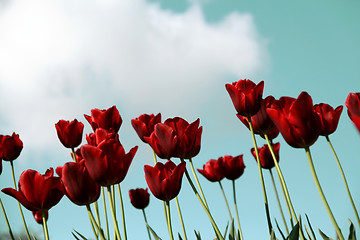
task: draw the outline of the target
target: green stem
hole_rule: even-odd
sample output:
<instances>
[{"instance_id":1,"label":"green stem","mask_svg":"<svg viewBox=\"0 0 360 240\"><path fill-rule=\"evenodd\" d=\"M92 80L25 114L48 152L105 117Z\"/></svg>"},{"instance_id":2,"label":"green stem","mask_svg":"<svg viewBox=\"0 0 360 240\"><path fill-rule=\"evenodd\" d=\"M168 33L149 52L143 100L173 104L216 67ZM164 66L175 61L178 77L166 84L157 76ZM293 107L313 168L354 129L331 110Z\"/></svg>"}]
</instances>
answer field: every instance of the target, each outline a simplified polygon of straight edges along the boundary
<instances>
[{"instance_id":1,"label":"green stem","mask_svg":"<svg viewBox=\"0 0 360 240\"><path fill-rule=\"evenodd\" d=\"M94 205L95 211L97 223L100 227L101 225L100 218L98 204L96 200L94 203Z\"/></svg>"},{"instance_id":2,"label":"green stem","mask_svg":"<svg viewBox=\"0 0 360 240\"><path fill-rule=\"evenodd\" d=\"M271 235L273 231L273 227L272 227L269 209L268 205L268 201L266 191L263 175L260 161L258 149L256 141L252 123L251 121L251 117L248 117L249 127L250 129L253 142L257 160L259 173L260 175L260 179L262 187L263 194L265 207L266 214L267 218L268 228L270 235Z\"/></svg>"},{"instance_id":3,"label":"green stem","mask_svg":"<svg viewBox=\"0 0 360 240\"><path fill-rule=\"evenodd\" d=\"M43 228L44 230L45 240L49 240L49 236L47 224L46 215L45 210L40 211L42 212Z\"/></svg>"},{"instance_id":4,"label":"green stem","mask_svg":"<svg viewBox=\"0 0 360 240\"><path fill-rule=\"evenodd\" d=\"M116 221L116 216L114 207L113 198L111 191L111 186L107 186L107 190L109 199L113 221L115 233L117 238L119 239L117 240L121 240L121 237L119 229L117 219Z\"/></svg>"},{"instance_id":5,"label":"green stem","mask_svg":"<svg viewBox=\"0 0 360 240\"><path fill-rule=\"evenodd\" d=\"M153 149L153 156L155 164L157 163L157 159L155 151Z\"/></svg>"},{"instance_id":6,"label":"green stem","mask_svg":"<svg viewBox=\"0 0 360 240\"><path fill-rule=\"evenodd\" d=\"M192 172L195 178L195 180L199 189L200 193L205 204L208 209L208 205L204 194L199 181L195 170L193 164L191 157L190 159L189 157L189 160Z\"/></svg>"},{"instance_id":7,"label":"green stem","mask_svg":"<svg viewBox=\"0 0 360 240\"><path fill-rule=\"evenodd\" d=\"M230 219L231 222L233 218L232 216L228 202L224 191L223 187L221 183L221 181L218 181L221 191L225 201L228 212Z\"/></svg>"},{"instance_id":8,"label":"green stem","mask_svg":"<svg viewBox=\"0 0 360 240\"><path fill-rule=\"evenodd\" d=\"M26 233L27 236L29 240L31 240L31 238L29 232L24 216L19 200L18 202L17 200L18 204L18 205L22 219ZM10 161L11 168L12 172L12 177L15 190L17 190L16 182L15 178L15 174L14 170L13 161Z\"/></svg>"},{"instance_id":9,"label":"green stem","mask_svg":"<svg viewBox=\"0 0 360 240\"><path fill-rule=\"evenodd\" d=\"M325 207L332 222L334 226L338 236L340 240L344 240L344 238L338 225L336 221L328 203L326 199L315 170L309 147L305 147L306 154L308 159L312 174L317 188L322 200Z\"/></svg>"},{"instance_id":10,"label":"green stem","mask_svg":"<svg viewBox=\"0 0 360 240\"><path fill-rule=\"evenodd\" d=\"M104 187L101 187L102 191L103 202L104 208L104 212L106 224L107 238L108 239L110 239L109 230L109 226L107 212L106 204L105 195L105 191Z\"/></svg>"},{"instance_id":11,"label":"green stem","mask_svg":"<svg viewBox=\"0 0 360 240\"><path fill-rule=\"evenodd\" d=\"M295 211L291 201L287 186L281 170L277 160L275 154L273 147L273 145L269 139L267 134L264 134L266 140L272 156L274 161L275 167L277 171L280 183L281 183L282 190L285 197L286 202L289 214L291 226L294 227L292 215L293 216L297 224L298 220Z\"/></svg>"},{"instance_id":12,"label":"green stem","mask_svg":"<svg viewBox=\"0 0 360 240\"><path fill-rule=\"evenodd\" d=\"M167 215L166 216L168 229L170 237L171 240L174 240L172 229L171 222L170 207L169 201L166 201L166 208L167 212L166 210Z\"/></svg>"},{"instance_id":13,"label":"green stem","mask_svg":"<svg viewBox=\"0 0 360 240\"><path fill-rule=\"evenodd\" d=\"M336 153L328 136L326 136L326 139L334 155L341 173L346 189L348 195L354 211L360 228L360 220L357 209L356 208L351 194L350 191L345 175L342 167L338 157Z\"/></svg>"},{"instance_id":14,"label":"green stem","mask_svg":"<svg viewBox=\"0 0 360 240\"><path fill-rule=\"evenodd\" d=\"M244 239L243 236L240 225L240 223L238 209L236 199L235 183L235 180L232 180L233 192L234 201L234 205L236 213L238 227L240 234L240 240L243 240Z\"/></svg>"},{"instance_id":15,"label":"green stem","mask_svg":"<svg viewBox=\"0 0 360 240\"><path fill-rule=\"evenodd\" d=\"M127 240L127 235L126 226L125 217L124 206L122 196L120 185L121 184L118 184L118 188L120 201L121 207L122 219L123 223L124 239Z\"/></svg>"},{"instance_id":16,"label":"green stem","mask_svg":"<svg viewBox=\"0 0 360 240\"><path fill-rule=\"evenodd\" d=\"M89 216L90 223L93 233L95 237L95 239L98 239L98 235L95 229L94 224L90 216L90 214L88 214Z\"/></svg>"},{"instance_id":17,"label":"green stem","mask_svg":"<svg viewBox=\"0 0 360 240\"><path fill-rule=\"evenodd\" d=\"M151 236L148 226L147 218L145 212L145 211L146 210L142 209L143 214L146 228L148 233L149 240L151 240Z\"/></svg>"},{"instance_id":18,"label":"green stem","mask_svg":"<svg viewBox=\"0 0 360 240\"><path fill-rule=\"evenodd\" d=\"M8 228L9 234L12 240L16 240L15 239L13 235L11 227L9 222L8 219L5 209L1 200L1 197L0 199L0 203L5 219L6 223Z\"/></svg>"},{"instance_id":19,"label":"green stem","mask_svg":"<svg viewBox=\"0 0 360 240\"><path fill-rule=\"evenodd\" d=\"M179 216L182 228L182 229L184 236L185 240L187 240L187 237L184 223L181 211L180 206L178 199L178 197L175 198L176 203Z\"/></svg>"},{"instance_id":20,"label":"green stem","mask_svg":"<svg viewBox=\"0 0 360 240\"><path fill-rule=\"evenodd\" d=\"M284 224L287 235L289 235L289 231L288 228L284 215L280 201L278 194L278 193L275 182L272 171L270 168L269 171L273 185L276 197L278 204L282 219L283 219Z\"/></svg>"},{"instance_id":21,"label":"green stem","mask_svg":"<svg viewBox=\"0 0 360 240\"><path fill-rule=\"evenodd\" d=\"M215 232L220 239L218 240L224 240L224 239L212 216L209 210L206 206L199 194L194 185L191 179L187 170L186 168L185 173L186 177L192 189L199 201L203 208L207 214L215 231Z\"/></svg>"},{"instance_id":22,"label":"green stem","mask_svg":"<svg viewBox=\"0 0 360 240\"><path fill-rule=\"evenodd\" d=\"M101 240L105 240L105 237L104 237L102 229L97 224L92 212L89 204L86 205L86 206L89 217L91 221L94 225L100 236Z\"/></svg>"},{"instance_id":23,"label":"green stem","mask_svg":"<svg viewBox=\"0 0 360 240\"><path fill-rule=\"evenodd\" d=\"M72 152L72 155L74 162L77 162L76 158L75 149L73 148L71 148Z\"/></svg>"}]
</instances>

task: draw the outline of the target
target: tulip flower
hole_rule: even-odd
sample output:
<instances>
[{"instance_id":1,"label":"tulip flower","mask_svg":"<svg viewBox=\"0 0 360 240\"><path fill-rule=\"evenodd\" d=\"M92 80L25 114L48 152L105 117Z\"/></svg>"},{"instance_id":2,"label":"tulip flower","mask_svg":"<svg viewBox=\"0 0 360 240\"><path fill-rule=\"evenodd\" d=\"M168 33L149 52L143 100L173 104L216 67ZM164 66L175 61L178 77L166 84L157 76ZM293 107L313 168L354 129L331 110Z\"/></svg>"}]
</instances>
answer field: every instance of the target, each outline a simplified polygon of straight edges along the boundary
<instances>
[{"instance_id":1,"label":"tulip flower","mask_svg":"<svg viewBox=\"0 0 360 240\"><path fill-rule=\"evenodd\" d=\"M23 142L20 140L19 135L14 132L11 136L7 135L0 135L0 158L6 161L12 161L18 158L23 148Z\"/></svg>"},{"instance_id":2,"label":"tulip flower","mask_svg":"<svg viewBox=\"0 0 360 240\"><path fill-rule=\"evenodd\" d=\"M268 145L264 145L262 148L258 148L260 161L261 167L265 169L270 169L274 167L275 166L274 161L272 156ZM275 143L273 146L274 152L277 160L279 163L279 153L280 143ZM251 151L252 155L254 156L255 160L257 159L256 157L255 148L252 148Z\"/></svg>"},{"instance_id":3,"label":"tulip flower","mask_svg":"<svg viewBox=\"0 0 360 240\"><path fill-rule=\"evenodd\" d=\"M55 125L58 137L60 141L66 148L70 148L73 149L77 147L81 144L82 140L83 130L84 126L83 123L77 121L77 119L72 120L74 121L59 120Z\"/></svg>"},{"instance_id":4,"label":"tulip flower","mask_svg":"<svg viewBox=\"0 0 360 240\"><path fill-rule=\"evenodd\" d=\"M161 115L159 112L156 116L153 114L147 115L149 114L143 114L138 117L139 118L133 119L132 118L131 123L136 132L141 140L146 143L148 142L143 138L146 137L150 137L151 134L154 130L154 128L156 124L161 122Z\"/></svg>"},{"instance_id":5,"label":"tulip flower","mask_svg":"<svg viewBox=\"0 0 360 240\"><path fill-rule=\"evenodd\" d=\"M226 84L225 86L230 96L234 106L238 114L246 117L250 117L256 114L260 108L261 104L264 85L263 81L256 85L255 83L247 79L243 79L238 81L231 84Z\"/></svg>"},{"instance_id":6,"label":"tulip flower","mask_svg":"<svg viewBox=\"0 0 360 240\"><path fill-rule=\"evenodd\" d=\"M93 109L91 111L91 116L87 115L84 114L84 116L88 122L89 122L92 127L94 132L97 128L103 128L107 130L113 129L116 132L118 132L122 123L122 119L116 107L117 106L114 106L110 108L105 110Z\"/></svg>"},{"instance_id":7,"label":"tulip flower","mask_svg":"<svg viewBox=\"0 0 360 240\"><path fill-rule=\"evenodd\" d=\"M229 155L225 155L224 157L220 157L219 160L220 161L222 166L223 166L225 178L232 180L234 180L238 178L243 174L245 167L243 160L243 155L239 155L234 157Z\"/></svg>"},{"instance_id":8,"label":"tulip flower","mask_svg":"<svg viewBox=\"0 0 360 240\"><path fill-rule=\"evenodd\" d=\"M324 103L320 103L315 105L314 106L315 111L318 113L321 121L321 130L320 135L323 136L327 136L333 133L336 129L338 125L339 119L343 109L343 106L339 106L335 109L334 109L329 105Z\"/></svg>"},{"instance_id":9,"label":"tulip flower","mask_svg":"<svg viewBox=\"0 0 360 240\"><path fill-rule=\"evenodd\" d=\"M102 141L97 147L88 144L81 146L81 153L85 161L85 165L91 178L95 181L102 186L108 186L120 183L125 177L138 147L136 146L129 151L129 152L125 154L125 151L122 145L115 139L110 138Z\"/></svg>"},{"instance_id":10,"label":"tulip flower","mask_svg":"<svg viewBox=\"0 0 360 240\"><path fill-rule=\"evenodd\" d=\"M119 135L112 129L108 130L101 128L97 128L95 131L95 133L92 133L88 135L86 135L86 139L89 145L98 146L103 140L107 139L112 138L120 142L119 139Z\"/></svg>"},{"instance_id":11,"label":"tulip flower","mask_svg":"<svg viewBox=\"0 0 360 240\"><path fill-rule=\"evenodd\" d=\"M150 194L148 193L148 189L138 188L134 189L129 190L129 195L131 204L136 208L139 209L144 209L148 206L150 197Z\"/></svg>"},{"instance_id":12,"label":"tulip flower","mask_svg":"<svg viewBox=\"0 0 360 240\"><path fill-rule=\"evenodd\" d=\"M159 162L153 167L146 165L144 167L146 181L152 193L155 197L159 199L167 202L176 197L179 193L181 188L182 178L186 168L186 164L187 163L183 162L176 166L173 162L169 160L164 164Z\"/></svg>"},{"instance_id":13,"label":"tulip flower","mask_svg":"<svg viewBox=\"0 0 360 240\"><path fill-rule=\"evenodd\" d=\"M263 134L268 134L269 138L270 139L274 139L279 133L279 132L270 118L267 113L266 110L275 100L274 96L269 96L262 100L260 109L259 110L256 114L251 117L251 122L253 126L254 132L256 134L265 135ZM244 116L237 114L237 116L242 123L249 129L250 129L248 119L246 116Z\"/></svg>"},{"instance_id":14,"label":"tulip flower","mask_svg":"<svg viewBox=\"0 0 360 240\"><path fill-rule=\"evenodd\" d=\"M18 185L18 191L12 188L6 188L2 189L2 192L13 197L19 201L24 207L31 211L41 211L48 210L54 206L60 201L64 194L62 184L60 178L53 176L54 172L53 168L49 168L43 176L39 172L30 169L23 172L20 177Z\"/></svg>"},{"instance_id":15,"label":"tulip flower","mask_svg":"<svg viewBox=\"0 0 360 240\"><path fill-rule=\"evenodd\" d=\"M289 97L282 97L278 100L273 102L270 107L266 110L268 114L273 121L276 126L279 130L286 142L291 146L295 148L303 148L311 146L315 142L319 136L321 129L321 121L319 116L314 110L313 102L310 95L306 92L302 92L297 99Z\"/></svg>"},{"instance_id":16,"label":"tulip flower","mask_svg":"<svg viewBox=\"0 0 360 240\"><path fill-rule=\"evenodd\" d=\"M216 182L220 181L225 177L224 174L224 170L220 160L210 159L207 163L203 165L203 169L197 169L199 173L200 173L208 180L212 182Z\"/></svg>"},{"instance_id":17,"label":"tulip flower","mask_svg":"<svg viewBox=\"0 0 360 240\"><path fill-rule=\"evenodd\" d=\"M347 109L348 115L349 117L354 124L360 133L360 93L349 93L349 94L346 100L345 104L348 110Z\"/></svg>"},{"instance_id":18,"label":"tulip flower","mask_svg":"<svg viewBox=\"0 0 360 240\"><path fill-rule=\"evenodd\" d=\"M94 202L99 198L100 194L100 185L93 180L90 176L85 166L84 159L80 162L70 162L66 163L63 167L59 167L55 170L60 177L64 187L64 191L67 197L74 203L80 206L90 204Z\"/></svg>"},{"instance_id":19,"label":"tulip flower","mask_svg":"<svg viewBox=\"0 0 360 240\"><path fill-rule=\"evenodd\" d=\"M43 224L42 212L40 211L32 211L32 213L36 222L39 224ZM48 217L48 211L44 211L45 215L45 218L47 221Z\"/></svg>"}]
</instances>

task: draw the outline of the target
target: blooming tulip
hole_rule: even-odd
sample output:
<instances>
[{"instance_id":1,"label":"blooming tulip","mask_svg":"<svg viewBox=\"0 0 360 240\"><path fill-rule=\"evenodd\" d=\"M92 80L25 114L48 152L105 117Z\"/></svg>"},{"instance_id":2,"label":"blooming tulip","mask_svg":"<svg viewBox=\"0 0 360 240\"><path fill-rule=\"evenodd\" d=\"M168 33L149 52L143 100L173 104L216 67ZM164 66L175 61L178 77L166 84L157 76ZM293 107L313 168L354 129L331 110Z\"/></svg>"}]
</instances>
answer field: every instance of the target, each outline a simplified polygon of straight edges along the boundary
<instances>
[{"instance_id":1,"label":"blooming tulip","mask_svg":"<svg viewBox=\"0 0 360 240\"><path fill-rule=\"evenodd\" d=\"M279 132L270 118L267 113L266 110L275 100L274 96L269 96L262 100L260 109L259 110L256 114L251 117L251 122L253 126L254 132L256 134L265 135L263 134L268 134L269 139L272 139L276 137L279 133ZM239 114L237 114L237 116L246 127L249 128L249 125L248 118Z\"/></svg>"},{"instance_id":2,"label":"blooming tulip","mask_svg":"<svg viewBox=\"0 0 360 240\"><path fill-rule=\"evenodd\" d=\"M149 202L150 196L148 192L148 189L138 188L134 189L129 190L129 195L131 203L135 208L140 209L144 209L148 206Z\"/></svg>"},{"instance_id":3,"label":"blooming tulip","mask_svg":"<svg viewBox=\"0 0 360 240\"><path fill-rule=\"evenodd\" d=\"M15 198L26 208L31 211L41 211L48 210L58 203L64 195L63 188L60 178L53 176L54 172L53 168L49 168L43 176L39 172L30 169L23 172L20 177L18 185L18 191L12 188L6 188L2 189L2 192Z\"/></svg>"},{"instance_id":4,"label":"blooming tulip","mask_svg":"<svg viewBox=\"0 0 360 240\"><path fill-rule=\"evenodd\" d=\"M92 127L94 131L98 128L103 128L107 130L113 129L116 132L118 132L122 123L122 119L116 107L117 106L114 106L110 108L105 110L93 109L91 111L91 116L85 115L84 113L84 116L88 122L89 122Z\"/></svg>"},{"instance_id":5,"label":"blooming tulip","mask_svg":"<svg viewBox=\"0 0 360 240\"><path fill-rule=\"evenodd\" d=\"M260 108L261 104L264 85L263 81L256 85L255 83L247 79L243 79L238 81L231 84L226 84L225 86L230 96L234 106L238 114L246 117L250 117L256 114Z\"/></svg>"},{"instance_id":6,"label":"blooming tulip","mask_svg":"<svg viewBox=\"0 0 360 240\"><path fill-rule=\"evenodd\" d=\"M348 115L349 117L357 128L360 133L360 93L349 93L349 94L346 100L345 104L348 110L347 109Z\"/></svg>"},{"instance_id":7,"label":"blooming tulip","mask_svg":"<svg viewBox=\"0 0 360 240\"><path fill-rule=\"evenodd\" d=\"M146 143L147 143L144 137L150 137L151 133L154 131L154 127L156 124L161 122L161 115L159 112L156 116L153 114L147 115L149 114L143 114L138 117L139 118L133 119L132 118L131 123L136 132L141 140Z\"/></svg>"},{"instance_id":8,"label":"blooming tulip","mask_svg":"<svg viewBox=\"0 0 360 240\"><path fill-rule=\"evenodd\" d=\"M269 108L267 108L267 112L270 117L284 138L287 143L291 146L295 148L303 148L311 146L315 142L319 136L321 129L321 123L319 115L315 112L312 100L310 95L306 92L302 92L297 99L289 97L282 97L278 100L273 102Z\"/></svg>"},{"instance_id":9,"label":"blooming tulip","mask_svg":"<svg viewBox=\"0 0 360 240\"><path fill-rule=\"evenodd\" d=\"M339 119L343 109L343 106L339 106L334 110L330 105L322 103L314 105L314 110L318 113L321 121L321 130L320 135L323 136L327 136L333 133L336 129L338 125Z\"/></svg>"},{"instance_id":10,"label":"blooming tulip","mask_svg":"<svg viewBox=\"0 0 360 240\"><path fill-rule=\"evenodd\" d=\"M144 167L146 181L151 191L155 197L161 200L165 201L169 201L177 196L181 188L182 178L186 168L186 164L187 163L183 162L176 166L173 162L169 160L164 164L159 162L153 167L146 165Z\"/></svg>"},{"instance_id":11,"label":"blooming tulip","mask_svg":"<svg viewBox=\"0 0 360 240\"><path fill-rule=\"evenodd\" d=\"M98 146L103 140L107 139L112 138L120 142L119 139L119 135L112 129L108 130L101 128L97 128L95 131L95 133L92 133L88 135L86 135L86 139L89 145Z\"/></svg>"},{"instance_id":12,"label":"blooming tulip","mask_svg":"<svg viewBox=\"0 0 360 240\"><path fill-rule=\"evenodd\" d=\"M210 159L207 163L203 165L203 169L197 169L199 173L200 173L208 180L212 182L215 182L220 181L225 177L224 174L224 170L220 160Z\"/></svg>"},{"instance_id":13,"label":"blooming tulip","mask_svg":"<svg viewBox=\"0 0 360 240\"><path fill-rule=\"evenodd\" d=\"M270 169L274 167L275 166L274 161L269 148L268 145L264 145L262 148L258 148L259 155L261 167L265 169ZM274 153L277 160L279 163L279 153L280 143L275 143L273 146ZM256 161L257 159L255 149L256 148L252 148L251 151L251 152L254 157Z\"/></svg>"},{"instance_id":14,"label":"blooming tulip","mask_svg":"<svg viewBox=\"0 0 360 240\"><path fill-rule=\"evenodd\" d=\"M72 120L74 121L59 120L55 125L58 137L61 143L67 148L72 148L72 149L77 147L81 144L82 140L83 130L84 127L83 123L77 121L77 119Z\"/></svg>"},{"instance_id":15,"label":"blooming tulip","mask_svg":"<svg viewBox=\"0 0 360 240\"><path fill-rule=\"evenodd\" d=\"M11 136L7 135L0 135L0 158L6 161L12 161L16 159L20 154L23 148L23 142L20 140L19 135L14 132Z\"/></svg>"},{"instance_id":16,"label":"blooming tulip","mask_svg":"<svg viewBox=\"0 0 360 240\"><path fill-rule=\"evenodd\" d=\"M243 155L239 155L234 157L229 155L225 155L224 157L220 157L219 160L224 170L224 174L226 178L231 180L235 180L241 176L243 174L245 167L243 160Z\"/></svg>"},{"instance_id":17,"label":"blooming tulip","mask_svg":"<svg viewBox=\"0 0 360 240\"><path fill-rule=\"evenodd\" d=\"M100 185L90 178L89 174L86 168L83 160L80 162L71 162L65 163L64 167L59 167L55 170L60 177L64 187L64 191L67 197L74 203L78 205L85 205L90 204L94 202L99 198L100 194Z\"/></svg>"},{"instance_id":18,"label":"blooming tulip","mask_svg":"<svg viewBox=\"0 0 360 240\"><path fill-rule=\"evenodd\" d=\"M115 139L110 138L102 141L97 147L88 144L81 146L81 153L85 161L85 165L91 178L95 181L102 186L108 186L120 183L125 177L138 147L136 146L129 151L129 153L125 154L125 151L122 145Z\"/></svg>"}]
</instances>

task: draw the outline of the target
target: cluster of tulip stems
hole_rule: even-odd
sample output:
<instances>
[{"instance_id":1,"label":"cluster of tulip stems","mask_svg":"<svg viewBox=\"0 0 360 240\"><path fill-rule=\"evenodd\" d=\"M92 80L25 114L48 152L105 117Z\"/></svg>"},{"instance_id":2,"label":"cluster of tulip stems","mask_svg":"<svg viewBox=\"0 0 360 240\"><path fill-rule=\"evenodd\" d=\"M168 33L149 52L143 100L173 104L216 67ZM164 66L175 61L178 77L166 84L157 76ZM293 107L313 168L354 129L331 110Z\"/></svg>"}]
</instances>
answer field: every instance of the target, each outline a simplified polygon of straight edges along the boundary
<instances>
[{"instance_id":1,"label":"cluster of tulip stems","mask_svg":"<svg viewBox=\"0 0 360 240\"><path fill-rule=\"evenodd\" d=\"M118 132L122 123L122 119L115 105L105 110L91 109L91 115L83 115L94 131L86 136L87 144L82 144L84 124L75 119L72 121L60 120L55 126L60 143L71 151L72 160L54 169L50 168L43 174L31 169L22 172L17 186L14 171L14 160L18 158L24 146L18 134L0 135L0 175L2 170L2 160L10 163L13 178L14 188L4 188L1 192L16 199L28 240L36 238L29 232L21 205L32 212L36 222L43 225L45 240L50 236L47 225L48 211L66 195L74 204L86 207L89 216L89 220L95 239L127 239L125 212L120 184L126 175L139 146L133 147L127 154L120 141ZM313 163L310 148L320 136L324 136L328 143L341 172L351 206L354 212L360 229L360 219L348 186L344 172L329 137L336 129L344 106L333 107L324 103L313 105L311 96L306 92L301 92L298 98L282 97L277 100L271 96L263 98L264 81L257 84L247 79L243 79L225 86L235 108L237 117L249 130L254 146L250 151L257 162L264 201L266 219L270 239L316 239L313 229L307 216L307 224L303 224L294 207L283 175L278 163L280 144L272 142L280 134L291 147L304 149L308 160L315 184L336 232L336 239L345 240L344 236L338 225L319 182ZM179 117L169 118L162 122L160 114L143 114L131 121L132 126L141 140L152 148L155 166L145 165L144 172L146 181L151 193L163 203L165 217L170 239L175 239L172 227L169 201L175 199L183 233L176 234L178 239L193 239L186 230L178 199L184 175L199 202L209 219L214 238L218 240L229 239L244 239L241 229L240 218L237 208L235 180L243 174L245 166L243 160L243 155L233 156L227 155L207 161L202 168L195 171L192 160L200 152L202 129L199 119L191 123ZM229 214L230 224L226 231L221 231L212 215L199 181L197 172L208 180L219 184ZM145 210L149 203L149 189L138 188L129 190L129 197L133 206L143 212L145 226L149 239L161 239L156 232L156 227L147 221ZM284 225L282 230L276 221L277 229L271 219L269 205L263 175L265 169L269 170ZM345 103L349 117L360 132L360 93L349 93ZM236 228L221 181L224 177L232 181L233 201L236 214ZM283 210L276 187L272 168L275 168L286 205L288 218ZM5 209L0 197L0 203L11 239L15 239ZM116 190L119 195L122 229L116 213L117 205L115 201ZM266 140L267 144L258 148L255 135L258 135ZM356 239L354 223L350 223L349 239ZM74 230L74 239L86 239L84 235ZM103 208L106 223L100 222L100 208ZM320 235L325 239L332 239L327 236L320 229ZM201 233L194 230L197 239L201 239ZM179 159L179 164L174 163L173 159ZM162 163L158 158L164 159L166 163ZM109 231L111 223L113 231Z\"/></svg>"}]
</instances>

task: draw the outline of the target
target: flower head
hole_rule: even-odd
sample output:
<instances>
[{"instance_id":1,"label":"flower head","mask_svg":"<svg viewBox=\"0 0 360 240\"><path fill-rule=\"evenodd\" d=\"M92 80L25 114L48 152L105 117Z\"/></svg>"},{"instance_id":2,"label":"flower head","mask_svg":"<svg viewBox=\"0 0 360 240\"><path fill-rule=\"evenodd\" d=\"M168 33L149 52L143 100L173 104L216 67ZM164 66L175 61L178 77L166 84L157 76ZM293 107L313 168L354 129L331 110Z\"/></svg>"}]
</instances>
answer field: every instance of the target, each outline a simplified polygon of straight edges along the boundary
<instances>
[{"instance_id":1,"label":"flower head","mask_svg":"<svg viewBox=\"0 0 360 240\"><path fill-rule=\"evenodd\" d=\"M219 160L224 170L224 174L226 178L231 180L235 180L241 176L243 174L245 167L243 160L243 155L239 155L234 157L229 155L225 155L225 156L219 158Z\"/></svg>"},{"instance_id":2,"label":"flower head","mask_svg":"<svg viewBox=\"0 0 360 240\"><path fill-rule=\"evenodd\" d=\"M203 165L203 169L197 169L199 173L200 173L208 180L212 182L215 182L220 181L225 177L224 174L224 170L222 164L222 163L219 159L215 160L216 159L210 159L207 163Z\"/></svg>"},{"instance_id":3,"label":"flower head","mask_svg":"<svg viewBox=\"0 0 360 240\"><path fill-rule=\"evenodd\" d=\"M156 124L161 122L161 115L159 112L156 116L153 114L147 115L149 114L143 114L138 117L139 118L133 119L132 118L131 123L136 132L141 140L146 143L147 143L144 137L150 137L151 134L154 130L154 128Z\"/></svg>"},{"instance_id":4,"label":"flower head","mask_svg":"<svg viewBox=\"0 0 360 240\"><path fill-rule=\"evenodd\" d=\"M150 195L147 188L146 189L140 188L135 188L137 189L133 189L129 190L129 195L131 203L135 208L140 209L144 209L148 206L150 197Z\"/></svg>"},{"instance_id":5,"label":"flower head","mask_svg":"<svg viewBox=\"0 0 360 240\"><path fill-rule=\"evenodd\" d=\"M103 128L107 130L113 129L116 132L118 132L122 123L122 119L116 107L117 106L114 106L110 108L105 110L93 109L91 111L91 116L87 115L84 115L84 116L88 122L89 122L92 127L94 131L98 128Z\"/></svg>"},{"instance_id":6,"label":"flower head","mask_svg":"<svg viewBox=\"0 0 360 240\"><path fill-rule=\"evenodd\" d=\"M360 133L360 93L349 93L349 94L346 100L345 104L348 110L347 109L348 115L349 117L354 124Z\"/></svg>"},{"instance_id":7,"label":"flower head","mask_svg":"<svg viewBox=\"0 0 360 240\"><path fill-rule=\"evenodd\" d=\"M55 125L58 137L61 143L67 148L73 148L77 147L81 144L82 140L83 130L84 126L83 123L77 121L77 119L72 120L74 121L59 120Z\"/></svg>"},{"instance_id":8,"label":"flower head","mask_svg":"<svg viewBox=\"0 0 360 240\"><path fill-rule=\"evenodd\" d=\"M260 148L258 148L258 149L261 167L265 169L270 169L274 167L275 166L274 161L269 148L267 144ZM279 153L280 143L275 143L273 146L274 152L277 160L279 163ZM255 148L253 148L252 147L251 152L257 162L256 151L255 153Z\"/></svg>"},{"instance_id":9,"label":"flower head","mask_svg":"<svg viewBox=\"0 0 360 240\"><path fill-rule=\"evenodd\" d=\"M343 109L343 106L339 106L335 109L334 109L329 105L324 103L320 103L320 104L313 105L316 112L317 112L320 118L321 124L321 130L320 135L325 136L327 136L333 133L336 129L338 125L339 119Z\"/></svg>"},{"instance_id":10,"label":"flower head","mask_svg":"<svg viewBox=\"0 0 360 240\"><path fill-rule=\"evenodd\" d=\"M23 142L20 140L19 135L14 132L11 136L7 135L0 135L0 158L6 161L12 161L18 158L23 148Z\"/></svg>"}]
</instances>

